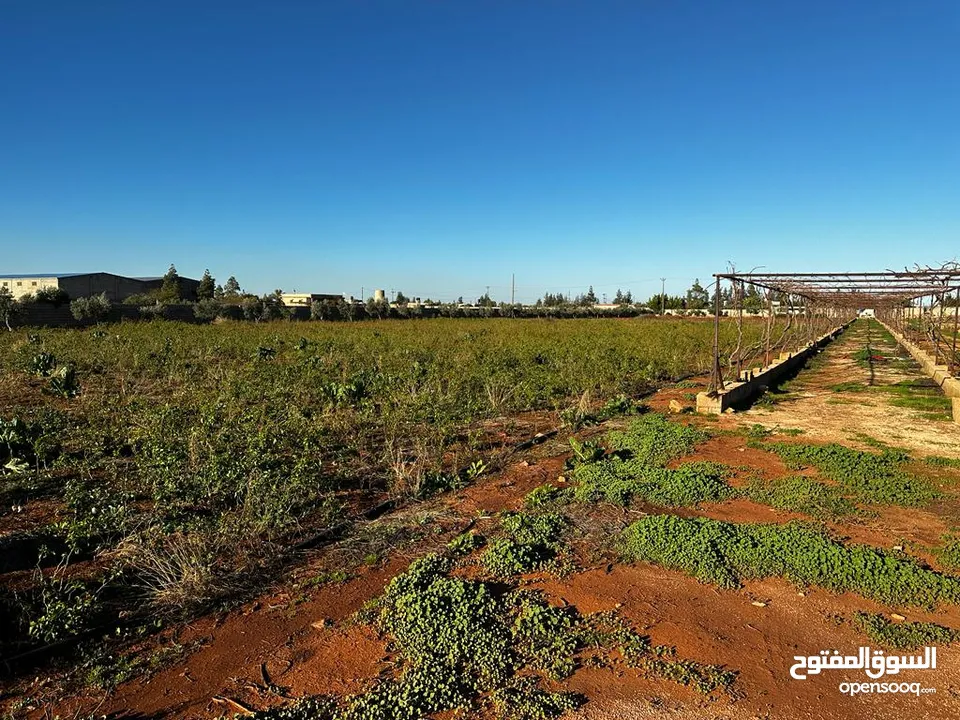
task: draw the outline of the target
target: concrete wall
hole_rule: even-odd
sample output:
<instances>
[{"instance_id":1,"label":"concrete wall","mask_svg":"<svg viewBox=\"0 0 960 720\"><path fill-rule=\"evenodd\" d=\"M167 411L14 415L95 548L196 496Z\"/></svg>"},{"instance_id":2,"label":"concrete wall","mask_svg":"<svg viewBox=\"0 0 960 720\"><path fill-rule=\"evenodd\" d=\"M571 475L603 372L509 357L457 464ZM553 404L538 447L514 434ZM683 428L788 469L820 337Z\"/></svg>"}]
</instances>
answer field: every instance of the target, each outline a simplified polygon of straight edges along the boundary
<instances>
[{"instance_id":1,"label":"concrete wall","mask_svg":"<svg viewBox=\"0 0 960 720\"><path fill-rule=\"evenodd\" d=\"M24 295L35 293L39 290L45 287L58 288L58 278L49 276L38 276L36 277L0 277L0 287L6 287L10 290L14 297L18 299Z\"/></svg>"}]
</instances>

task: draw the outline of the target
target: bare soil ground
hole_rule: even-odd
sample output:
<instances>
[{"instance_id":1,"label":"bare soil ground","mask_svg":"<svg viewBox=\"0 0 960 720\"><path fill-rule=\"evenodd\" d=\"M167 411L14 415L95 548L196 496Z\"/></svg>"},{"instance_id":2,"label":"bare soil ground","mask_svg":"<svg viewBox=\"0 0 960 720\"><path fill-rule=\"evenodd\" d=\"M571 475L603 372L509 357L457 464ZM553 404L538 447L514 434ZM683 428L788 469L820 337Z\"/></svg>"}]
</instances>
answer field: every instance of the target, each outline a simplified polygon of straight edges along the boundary
<instances>
[{"instance_id":1,"label":"bare soil ground","mask_svg":"<svg viewBox=\"0 0 960 720\"><path fill-rule=\"evenodd\" d=\"M934 417L920 410L892 404L898 396L888 391L899 383L927 381L923 371L902 348L885 333L879 333L877 327L857 323L825 350L808 369L782 388L787 395L778 402L757 404L747 412L736 416L735 424L758 423L768 427L801 428L806 439L819 442L836 442L861 449L871 449L870 439L909 450L920 455L955 455L960 452L960 433L948 416ZM858 362L854 355L867 345L873 350L869 362Z\"/></svg>"},{"instance_id":2,"label":"bare soil ground","mask_svg":"<svg viewBox=\"0 0 960 720\"><path fill-rule=\"evenodd\" d=\"M278 705L288 698L321 693L343 694L362 690L390 668L385 639L353 616L414 558L440 547L468 527L493 531L496 512L518 508L527 492L546 482L564 485L564 463L570 452L560 436L528 450L497 475L482 478L469 487L370 522L352 539L305 555L302 566L275 588L238 608L170 629L136 648L148 654L172 647L187 649L176 659L109 692L86 688L59 704L23 703L24 713L36 717L79 717L86 713L131 718L210 718ZM900 613L914 621L931 621L960 630L960 607L946 605L933 612L885 606L851 593L837 594L818 589L800 589L782 578L753 581L736 590L721 590L678 572L650 565L610 563L580 551L576 571L561 578L543 572L525 577L524 586L542 590L554 604L574 604L582 613L615 609L656 643L676 646L679 656L738 670L734 696L705 697L686 687L623 667L580 669L559 688L583 693L589 701L572 716L587 718L960 718L960 646L940 647L936 671L905 670L896 680L936 687L936 694L844 697L838 690L840 682L866 680L859 671L841 671L797 681L788 675L794 657L835 648L848 655L870 642L848 622L854 611ZM747 445L745 430L754 424L800 430L804 442L834 442L870 451L878 441L924 455L960 458L960 428L911 408L893 406L881 386L922 377L894 348L871 336L879 359L865 366L851 357L868 341L862 324L846 334L792 381L776 402L717 419L682 415L677 420L702 426L715 434L688 459L716 461L734 468L733 485L753 475L773 479L790 473L776 455ZM882 508L874 515L830 524L831 530L854 541L887 548L902 544L922 562L937 563L930 548L958 524L957 501L955 497L926 509ZM740 498L672 512L740 522L783 522L804 517ZM612 533L645 513L666 511L637 505L627 509L603 505L577 524ZM688 402L698 388L687 385L662 391L649 400L653 408L665 411L671 398ZM41 676L16 688L18 697L43 697L49 681ZM349 579L312 586L309 580L328 570L350 568ZM849 391L830 389L842 383L861 383L868 389Z\"/></svg>"}]
</instances>

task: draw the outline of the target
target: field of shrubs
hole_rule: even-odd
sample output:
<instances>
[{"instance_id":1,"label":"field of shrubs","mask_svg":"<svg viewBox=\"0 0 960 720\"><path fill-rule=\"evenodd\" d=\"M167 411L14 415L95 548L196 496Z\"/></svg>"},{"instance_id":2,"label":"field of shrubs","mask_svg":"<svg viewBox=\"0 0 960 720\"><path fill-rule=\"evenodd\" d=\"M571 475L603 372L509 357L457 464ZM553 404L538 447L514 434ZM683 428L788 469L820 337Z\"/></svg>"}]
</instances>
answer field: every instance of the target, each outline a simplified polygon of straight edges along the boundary
<instances>
[{"instance_id":1,"label":"field of shrubs","mask_svg":"<svg viewBox=\"0 0 960 720\"><path fill-rule=\"evenodd\" d=\"M294 547L308 544L386 502L404 503L471 482L495 464L498 449L560 424L575 426L591 414L626 404L663 382L708 369L713 323L664 319L550 321L440 319L420 322L215 324L204 326L156 321L102 325L82 330L26 329L0 334L0 535L2 653L9 658L140 623L144 618L199 611L230 598L254 576L262 583ZM747 325L747 332L759 337L763 325Z\"/></svg>"}]
</instances>

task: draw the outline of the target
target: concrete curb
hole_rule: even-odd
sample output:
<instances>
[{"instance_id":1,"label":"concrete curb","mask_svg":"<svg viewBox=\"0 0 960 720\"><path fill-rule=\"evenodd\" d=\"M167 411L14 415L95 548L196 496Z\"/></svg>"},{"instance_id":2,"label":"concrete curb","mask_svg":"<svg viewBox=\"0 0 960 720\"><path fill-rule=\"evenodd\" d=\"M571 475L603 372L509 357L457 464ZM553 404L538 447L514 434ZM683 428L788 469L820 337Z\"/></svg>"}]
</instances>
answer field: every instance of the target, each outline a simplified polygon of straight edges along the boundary
<instances>
[{"instance_id":1,"label":"concrete curb","mask_svg":"<svg viewBox=\"0 0 960 720\"><path fill-rule=\"evenodd\" d=\"M832 341L848 327L850 323L846 323L793 352L781 353L779 358L766 367L759 367L741 373L740 381L727 383L725 389L715 394L704 392L698 393L696 407L697 413L708 414L722 414L730 407L742 403L765 390L779 379L805 363L809 357L819 352L822 347Z\"/></svg>"},{"instance_id":2,"label":"concrete curb","mask_svg":"<svg viewBox=\"0 0 960 720\"><path fill-rule=\"evenodd\" d=\"M960 423L960 381L949 373L949 368L944 365L937 365L934 359L924 350L907 339L885 323L878 319L880 323L894 338L898 343L904 347L925 372L943 391L946 396L952 398L952 415L955 423Z\"/></svg>"}]
</instances>

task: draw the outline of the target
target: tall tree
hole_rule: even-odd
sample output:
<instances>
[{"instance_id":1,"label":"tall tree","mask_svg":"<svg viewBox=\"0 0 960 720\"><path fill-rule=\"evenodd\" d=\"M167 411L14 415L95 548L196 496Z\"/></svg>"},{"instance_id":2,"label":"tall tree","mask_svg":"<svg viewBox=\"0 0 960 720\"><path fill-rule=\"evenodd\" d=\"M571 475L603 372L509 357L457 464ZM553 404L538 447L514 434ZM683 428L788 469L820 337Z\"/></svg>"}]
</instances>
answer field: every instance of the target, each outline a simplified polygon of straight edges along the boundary
<instances>
[{"instance_id":1,"label":"tall tree","mask_svg":"<svg viewBox=\"0 0 960 720\"><path fill-rule=\"evenodd\" d=\"M196 293L198 300L211 299L215 297L216 286L214 278L211 275L209 269L206 269L198 285Z\"/></svg>"},{"instance_id":2,"label":"tall tree","mask_svg":"<svg viewBox=\"0 0 960 720\"><path fill-rule=\"evenodd\" d=\"M496 306L495 302L490 296L488 292L483 295L479 297L476 303L477 306L483 307L487 308Z\"/></svg>"},{"instance_id":3,"label":"tall tree","mask_svg":"<svg viewBox=\"0 0 960 720\"><path fill-rule=\"evenodd\" d=\"M230 276L224 285L223 289L225 297L236 297L240 295L242 291L240 285L235 276Z\"/></svg>"},{"instance_id":4,"label":"tall tree","mask_svg":"<svg viewBox=\"0 0 960 720\"><path fill-rule=\"evenodd\" d=\"M166 302L175 302L181 300L181 287L180 278L174 264L171 264L167 272L163 277L159 295L160 300Z\"/></svg>"},{"instance_id":5,"label":"tall tree","mask_svg":"<svg viewBox=\"0 0 960 720\"><path fill-rule=\"evenodd\" d=\"M687 302L686 305L688 309L702 309L708 306L710 298L708 291L699 283L699 279L695 279L694 283L687 292L686 297Z\"/></svg>"}]
</instances>

